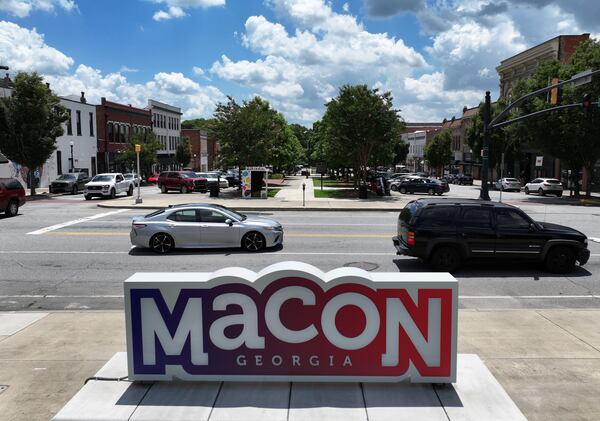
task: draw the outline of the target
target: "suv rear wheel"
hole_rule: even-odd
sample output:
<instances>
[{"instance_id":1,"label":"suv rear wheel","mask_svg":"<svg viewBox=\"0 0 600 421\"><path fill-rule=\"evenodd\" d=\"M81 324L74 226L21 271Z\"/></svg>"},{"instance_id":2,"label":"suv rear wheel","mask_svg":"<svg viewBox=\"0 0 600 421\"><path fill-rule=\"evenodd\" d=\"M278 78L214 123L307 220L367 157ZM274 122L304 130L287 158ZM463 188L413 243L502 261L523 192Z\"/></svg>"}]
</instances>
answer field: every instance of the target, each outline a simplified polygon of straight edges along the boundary
<instances>
[{"instance_id":1,"label":"suv rear wheel","mask_svg":"<svg viewBox=\"0 0 600 421\"><path fill-rule=\"evenodd\" d=\"M164 184L160 186L161 193L167 193L167 189L165 185Z\"/></svg>"},{"instance_id":2,"label":"suv rear wheel","mask_svg":"<svg viewBox=\"0 0 600 421\"><path fill-rule=\"evenodd\" d=\"M8 206L5 211L7 217L12 217L17 215L18 213L19 206L18 201L13 199L9 202Z\"/></svg>"},{"instance_id":3,"label":"suv rear wheel","mask_svg":"<svg viewBox=\"0 0 600 421\"><path fill-rule=\"evenodd\" d=\"M571 272L574 268L575 264L575 255L573 251L569 248L564 246L555 246L547 253L545 261L545 266L548 271L554 273L558 273L562 274Z\"/></svg>"},{"instance_id":4,"label":"suv rear wheel","mask_svg":"<svg viewBox=\"0 0 600 421\"><path fill-rule=\"evenodd\" d=\"M429 259L429 263L433 266L435 270L443 272L452 272L459 268L461 264L461 258L459 252L455 248L448 246L443 246L435 249L432 253Z\"/></svg>"},{"instance_id":5,"label":"suv rear wheel","mask_svg":"<svg viewBox=\"0 0 600 421\"><path fill-rule=\"evenodd\" d=\"M538 189L538 193L540 196L544 196L545 194L544 190L542 189L544 188L540 188Z\"/></svg>"},{"instance_id":6,"label":"suv rear wheel","mask_svg":"<svg viewBox=\"0 0 600 421\"><path fill-rule=\"evenodd\" d=\"M181 193L186 194L188 193L188 187L185 185L184 184L181 188Z\"/></svg>"}]
</instances>

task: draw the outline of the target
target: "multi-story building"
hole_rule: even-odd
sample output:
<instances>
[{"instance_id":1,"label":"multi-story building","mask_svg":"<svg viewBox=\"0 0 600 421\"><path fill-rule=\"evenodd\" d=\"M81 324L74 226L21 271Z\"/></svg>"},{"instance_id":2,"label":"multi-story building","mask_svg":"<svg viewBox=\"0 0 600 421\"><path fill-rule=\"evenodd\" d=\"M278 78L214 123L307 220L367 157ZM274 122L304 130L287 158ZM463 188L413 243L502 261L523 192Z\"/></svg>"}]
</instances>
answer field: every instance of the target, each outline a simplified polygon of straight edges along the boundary
<instances>
[{"instance_id":1,"label":"multi-story building","mask_svg":"<svg viewBox=\"0 0 600 421\"><path fill-rule=\"evenodd\" d=\"M215 139L210 137L207 131L200 129L181 129L181 136L189 138L192 149L192 160L191 164L194 169L198 171L210 171L216 169L217 159L219 151L219 142Z\"/></svg>"},{"instance_id":2,"label":"multi-story building","mask_svg":"<svg viewBox=\"0 0 600 421\"><path fill-rule=\"evenodd\" d=\"M179 169L179 165L175 159L175 152L181 138L181 129L180 125L182 116L181 109L158 101L150 99L146 108L152 115L152 127L155 134L162 147L157 153L158 165L156 169L158 170Z\"/></svg>"},{"instance_id":3,"label":"multi-story building","mask_svg":"<svg viewBox=\"0 0 600 421\"><path fill-rule=\"evenodd\" d=\"M423 130L408 133L404 133L400 136L404 142L408 143L409 149L406 159L407 168L414 172L424 171L425 167L424 156L424 151L426 143L427 132Z\"/></svg>"},{"instance_id":4,"label":"multi-story building","mask_svg":"<svg viewBox=\"0 0 600 421\"><path fill-rule=\"evenodd\" d=\"M569 63L579 44L589 39L589 33L578 35L561 35L540 44L502 61L496 69L500 78L500 96L510 101L512 97L512 91L516 83L533 75L541 63L551 60L557 60L563 63ZM561 168L560 161L544 154L540 151L528 145L521 145L521 151L522 155L520 159L509 160L505 166L507 171L528 181L536 177L561 177ZM538 156L542 156L542 165L535 165L540 163Z\"/></svg>"},{"instance_id":5,"label":"multi-story building","mask_svg":"<svg viewBox=\"0 0 600 421\"><path fill-rule=\"evenodd\" d=\"M75 95L60 97L60 104L68 110L69 118L63 125L64 134L56 139L56 149L48 160L39 170L40 187L46 187L61 174L76 171L85 171L91 176L97 174L97 135L96 106L87 103L84 91L79 97Z\"/></svg>"},{"instance_id":6,"label":"multi-story building","mask_svg":"<svg viewBox=\"0 0 600 421\"><path fill-rule=\"evenodd\" d=\"M480 169L481 165L477 157L474 157L471 149L468 145L467 139L468 131L473 124L473 118L478 113L479 107L468 108L466 105L462 111L462 115L459 119L453 116L450 120L444 119L442 125L442 130L450 130L452 138L451 148L453 157L452 167L451 169L453 173L466 174L471 174L476 178L480 178Z\"/></svg>"},{"instance_id":7,"label":"multi-story building","mask_svg":"<svg viewBox=\"0 0 600 421\"><path fill-rule=\"evenodd\" d=\"M102 97L101 104L96 106L97 134L97 143L98 147L97 160L98 172L124 171L123 165L118 162L117 158L119 154L126 150L129 139L134 135L148 133L152 130L152 124L151 111L109 101Z\"/></svg>"}]
</instances>

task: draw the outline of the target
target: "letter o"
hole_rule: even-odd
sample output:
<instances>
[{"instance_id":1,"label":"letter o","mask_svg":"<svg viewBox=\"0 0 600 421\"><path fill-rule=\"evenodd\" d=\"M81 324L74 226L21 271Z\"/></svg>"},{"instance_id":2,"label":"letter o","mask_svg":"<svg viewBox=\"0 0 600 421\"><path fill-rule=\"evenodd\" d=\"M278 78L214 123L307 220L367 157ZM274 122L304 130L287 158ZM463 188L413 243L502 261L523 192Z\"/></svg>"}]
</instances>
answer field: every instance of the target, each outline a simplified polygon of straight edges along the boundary
<instances>
[{"instance_id":1,"label":"letter o","mask_svg":"<svg viewBox=\"0 0 600 421\"><path fill-rule=\"evenodd\" d=\"M282 357L279 355L274 355L271 361L274 366L280 366L282 363Z\"/></svg>"},{"instance_id":2,"label":"letter o","mask_svg":"<svg viewBox=\"0 0 600 421\"><path fill-rule=\"evenodd\" d=\"M356 293L343 293L331 299L324 307L321 318L321 323L323 331L328 340L336 347L347 350L354 350L362 348L372 342L379 332L380 322L379 313L374 303L364 295ZM364 330L357 337L346 337L339 332L335 323L335 319L338 311L343 307L349 305L354 305L361 309L365 315L366 323Z\"/></svg>"}]
</instances>

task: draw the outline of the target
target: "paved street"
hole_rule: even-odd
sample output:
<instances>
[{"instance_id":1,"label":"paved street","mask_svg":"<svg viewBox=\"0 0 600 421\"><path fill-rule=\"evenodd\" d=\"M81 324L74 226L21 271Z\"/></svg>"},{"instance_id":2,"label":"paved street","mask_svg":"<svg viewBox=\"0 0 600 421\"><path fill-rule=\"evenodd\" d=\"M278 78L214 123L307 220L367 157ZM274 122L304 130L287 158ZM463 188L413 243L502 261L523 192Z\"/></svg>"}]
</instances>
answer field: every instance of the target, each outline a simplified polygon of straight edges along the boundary
<instances>
[{"instance_id":1,"label":"paved street","mask_svg":"<svg viewBox=\"0 0 600 421\"><path fill-rule=\"evenodd\" d=\"M0 310L122 309L122 281L137 271L212 271L228 266L240 266L258 270L272 263L288 260L299 260L327 270L346 265L352 265L378 271L424 271L428 268L415 259L397 256L390 240L396 229L397 211L371 212L337 212L281 211L260 213L281 221L285 230L285 240L282 248L254 255L241 250L180 250L166 256L158 256L150 251L131 248L128 235L132 216L150 211L97 208L98 200L87 202L79 195L29 202L14 219L0 217L0 230L2 237L0 244ZM590 241L592 256L588 264L567 276L548 274L535 265L519 266L482 264L469 266L455 274L460 283L460 307L477 309L506 308L599 308L600 302L600 244ZM517 193L503 194L506 201L520 205L537 220L565 224L580 230L593 238L600 238L600 209L550 204L556 201L552 198L539 198ZM470 186L452 186L450 197L477 195L477 188ZM145 196L159 193L155 187L143 188ZM408 199L426 196L410 195L398 202L399 210ZM197 194L189 199L199 201L206 196Z\"/></svg>"}]
</instances>

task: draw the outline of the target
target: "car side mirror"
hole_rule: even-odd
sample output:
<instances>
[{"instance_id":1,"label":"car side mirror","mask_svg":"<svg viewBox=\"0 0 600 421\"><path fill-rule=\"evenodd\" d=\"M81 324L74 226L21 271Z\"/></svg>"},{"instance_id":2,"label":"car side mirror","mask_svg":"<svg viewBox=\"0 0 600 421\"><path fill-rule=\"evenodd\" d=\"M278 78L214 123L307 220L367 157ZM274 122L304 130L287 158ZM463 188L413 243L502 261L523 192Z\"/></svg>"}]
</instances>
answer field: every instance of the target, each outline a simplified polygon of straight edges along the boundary
<instances>
[{"instance_id":1,"label":"car side mirror","mask_svg":"<svg viewBox=\"0 0 600 421\"><path fill-rule=\"evenodd\" d=\"M535 223L530 223L529 227L529 231L532 232L533 232L537 231L537 227Z\"/></svg>"},{"instance_id":2,"label":"car side mirror","mask_svg":"<svg viewBox=\"0 0 600 421\"><path fill-rule=\"evenodd\" d=\"M230 226L234 225L233 224L233 221L230 219L226 219L225 222L227 224Z\"/></svg>"}]
</instances>

